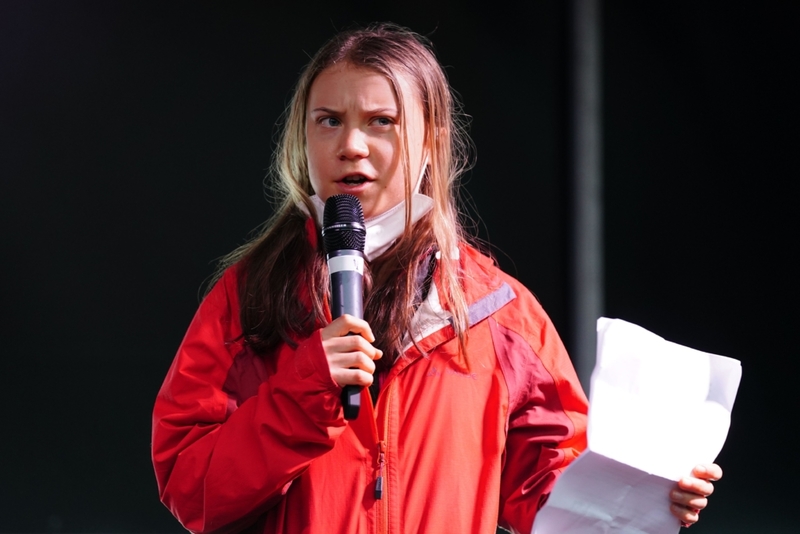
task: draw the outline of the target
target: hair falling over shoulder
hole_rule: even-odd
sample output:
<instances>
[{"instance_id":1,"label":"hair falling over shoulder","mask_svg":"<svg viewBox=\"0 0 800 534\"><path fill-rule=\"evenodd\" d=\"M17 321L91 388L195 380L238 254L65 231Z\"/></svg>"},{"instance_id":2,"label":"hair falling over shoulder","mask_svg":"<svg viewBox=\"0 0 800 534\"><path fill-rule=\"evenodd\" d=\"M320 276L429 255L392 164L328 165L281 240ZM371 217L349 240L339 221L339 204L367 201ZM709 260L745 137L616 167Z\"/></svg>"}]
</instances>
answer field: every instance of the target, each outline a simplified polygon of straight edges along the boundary
<instances>
[{"instance_id":1,"label":"hair falling over shoulder","mask_svg":"<svg viewBox=\"0 0 800 534\"><path fill-rule=\"evenodd\" d=\"M420 298L420 269L426 269L433 251L438 251L441 259L436 263L439 297L453 315L453 322L463 352L466 348L467 304L459 278L458 245L467 238L459 219L456 190L460 176L470 165L471 142L466 134L459 105L427 39L402 27L390 24L376 24L363 29L346 31L336 35L320 49L302 73L284 117L283 128L274 157L271 173L272 195L277 204L276 213L252 240L235 250L221 261L215 282L226 268L239 264L240 314L245 340L261 353L268 353L282 342L294 344L328 322L325 314L328 291L327 267L317 234L311 236L305 222L314 208L310 198L314 193L310 183L305 138L306 106L311 84L322 71L334 64L345 62L380 73L392 83L402 111L403 98L398 79L403 76L416 93L423 107L429 161L419 191L433 198L434 206L430 213L412 225L410 202L414 181L409 172L408 136L402 121L406 208L406 231L392 247L369 265L365 289L365 317L378 338L375 344L384 351L384 365L391 364L401 352L401 343Z\"/></svg>"}]
</instances>

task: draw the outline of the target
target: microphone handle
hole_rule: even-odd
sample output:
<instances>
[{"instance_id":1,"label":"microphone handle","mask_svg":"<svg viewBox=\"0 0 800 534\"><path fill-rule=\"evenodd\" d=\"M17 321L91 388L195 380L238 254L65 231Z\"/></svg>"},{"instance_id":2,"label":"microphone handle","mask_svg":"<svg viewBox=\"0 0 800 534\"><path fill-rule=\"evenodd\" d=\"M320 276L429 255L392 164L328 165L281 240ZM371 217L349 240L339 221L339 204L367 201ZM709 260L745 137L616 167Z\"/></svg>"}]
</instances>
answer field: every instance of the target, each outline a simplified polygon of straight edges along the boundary
<instances>
[{"instance_id":1,"label":"microphone handle","mask_svg":"<svg viewBox=\"0 0 800 534\"><path fill-rule=\"evenodd\" d=\"M331 313L333 320L345 314L348 314L359 319L363 319L363 276L360 272L352 271L343 270L331 273L330 277L331 285Z\"/></svg>"},{"instance_id":2,"label":"microphone handle","mask_svg":"<svg viewBox=\"0 0 800 534\"><path fill-rule=\"evenodd\" d=\"M331 314L334 320L345 313L363 320L363 275L359 272L351 270L342 270L330 274L331 286ZM362 387L353 385L345 385L342 392L341 397L345 420L355 420L358 416L361 404L361 393Z\"/></svg>"}]
</instances>

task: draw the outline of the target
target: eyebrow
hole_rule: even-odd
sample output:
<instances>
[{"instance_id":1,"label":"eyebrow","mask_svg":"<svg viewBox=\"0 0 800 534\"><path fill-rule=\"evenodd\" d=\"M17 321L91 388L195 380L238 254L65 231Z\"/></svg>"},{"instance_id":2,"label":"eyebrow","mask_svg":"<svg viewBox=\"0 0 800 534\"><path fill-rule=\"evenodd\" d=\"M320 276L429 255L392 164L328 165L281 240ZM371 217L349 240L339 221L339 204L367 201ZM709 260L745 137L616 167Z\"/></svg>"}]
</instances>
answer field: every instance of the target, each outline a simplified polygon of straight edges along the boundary
<instances>
[{"instance_id":1,"label":"eyebrow","mask_svg":"<svg viewBox=\"0 0 800 534\"><path fill-rule=\"evenodd\" d=\"M367 110L364 110L364 113L368 115L385 114L398 114L398 110L395 108L386 107L384 108L379 108ZM330 108L324 107L318 107L310 111L310 113L315 113L319 112L332 114L337 115L341 114L342 112Z\"/></svg>"},{"instance_id":2,"label":"eyebrow","mask_svg":"<svg viewBox=\"0 0 800 534\"><path fill-rule=\"evenodd\" d=\"M319 112L334 114L338 114L341 112L325 107L319 107L310 111L310 113L314 113Z\"/></svg>"},{"instance_id":3,"label":"eyebrow","mask_svg":"<svg viewBox=\"0 0 800 534\"><path fill-rule=\"evenodd\" d=\"M385 107L387 108L378 108L370 110L366 110L365 112L370 115L383 114L397 114L398 110L395 108Z\"/></svg>"}]
</instances>

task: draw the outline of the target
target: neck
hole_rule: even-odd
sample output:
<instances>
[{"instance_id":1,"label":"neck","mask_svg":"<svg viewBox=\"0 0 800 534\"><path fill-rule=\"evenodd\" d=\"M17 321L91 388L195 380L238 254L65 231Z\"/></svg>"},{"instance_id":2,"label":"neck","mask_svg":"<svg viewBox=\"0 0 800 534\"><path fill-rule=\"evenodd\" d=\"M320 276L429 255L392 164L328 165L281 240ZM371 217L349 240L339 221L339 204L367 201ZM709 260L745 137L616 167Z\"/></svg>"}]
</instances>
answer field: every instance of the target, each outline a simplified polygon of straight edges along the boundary
<instances>
[{"instance_id":1,"label":"neck","mask_svg":"<svg viewBox=\"0 0 800 534\"><path fill-rule=\"evenodd\" d=\"M404 200L398 204L382 213L365 220L365 224L367 232L365 248L364 252L367 260L371 261L383 254L403 233L406 229L406 201ZM433 201L430 197L418 193L411 196L411 221L412 225L433 208ZM314 216L318 225L322 226L322 218L324 211L324 203L317 195L313 195L311 199L315 208ZM301 205L301 209L306 212L305 207Z\"/></svg>"}]
</instances>

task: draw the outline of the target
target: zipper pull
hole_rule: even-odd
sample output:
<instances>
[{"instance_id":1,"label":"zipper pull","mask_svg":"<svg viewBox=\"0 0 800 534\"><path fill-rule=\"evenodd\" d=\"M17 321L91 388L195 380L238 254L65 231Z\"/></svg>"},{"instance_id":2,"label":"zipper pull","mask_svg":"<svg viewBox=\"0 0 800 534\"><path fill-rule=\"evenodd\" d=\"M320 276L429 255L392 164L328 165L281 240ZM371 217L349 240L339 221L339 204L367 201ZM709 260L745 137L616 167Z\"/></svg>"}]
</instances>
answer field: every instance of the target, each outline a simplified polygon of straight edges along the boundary
<instances>
[{"instance_id":1,"label":"zipper pull","mask_svg":"<svg viewBox=\"0 0 800 534\"><path fill-rule=\"evenodd\" d=\"M378 474L375 485L374 490L374 495L376 500L382 499L384 486L383 473L384 465L385 461L384 446L384 442L380 442L379 445L378 470Z\"/></svg>"}]
</instances>

